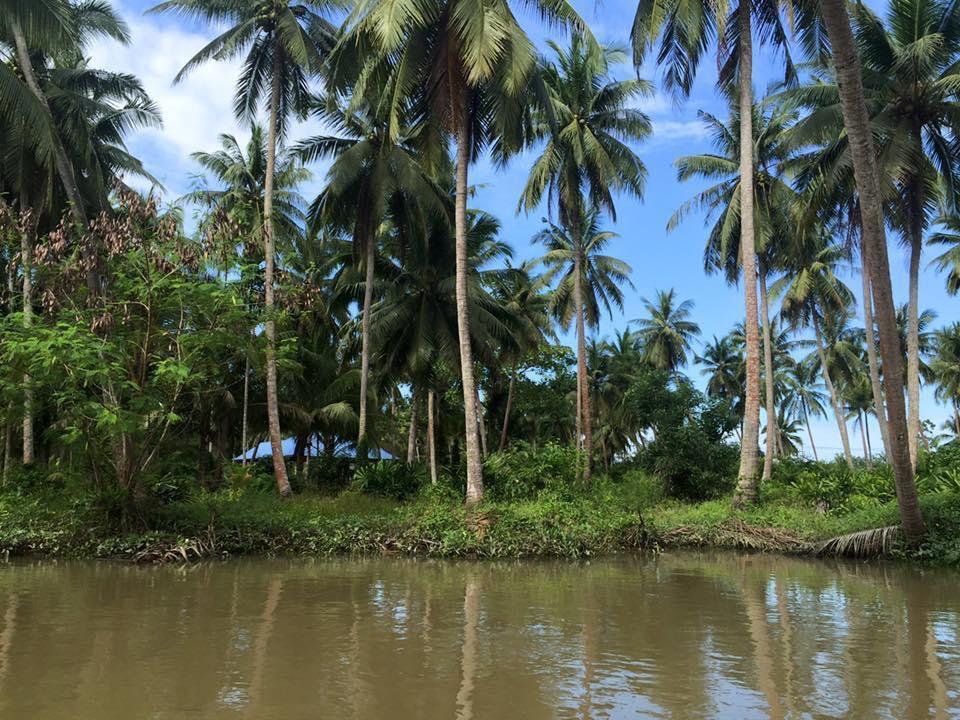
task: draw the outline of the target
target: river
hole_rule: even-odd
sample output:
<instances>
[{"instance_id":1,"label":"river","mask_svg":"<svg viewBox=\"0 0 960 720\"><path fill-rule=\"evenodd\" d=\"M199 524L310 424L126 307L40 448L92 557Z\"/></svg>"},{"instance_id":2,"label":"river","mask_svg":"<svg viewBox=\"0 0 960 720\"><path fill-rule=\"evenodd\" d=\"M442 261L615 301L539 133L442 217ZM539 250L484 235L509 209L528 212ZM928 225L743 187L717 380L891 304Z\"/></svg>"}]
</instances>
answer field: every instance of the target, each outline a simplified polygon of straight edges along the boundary
<instances>
[{"instance_id":1,"label":"river","mask_svg":"<svg viewBox=\"0 0 960 720\"><path fill-rule=\"evenodd\" d=\"M669 554L579 562L458 562L402 559L238 560L179 566L135 566L105 562L14 562L0 566L0 718L31 720L111 720L219 718L372 720L526 718L946 718L960 715L960 574L898 566L812 561L760 555Z\"/></svg>"}]
</instances>

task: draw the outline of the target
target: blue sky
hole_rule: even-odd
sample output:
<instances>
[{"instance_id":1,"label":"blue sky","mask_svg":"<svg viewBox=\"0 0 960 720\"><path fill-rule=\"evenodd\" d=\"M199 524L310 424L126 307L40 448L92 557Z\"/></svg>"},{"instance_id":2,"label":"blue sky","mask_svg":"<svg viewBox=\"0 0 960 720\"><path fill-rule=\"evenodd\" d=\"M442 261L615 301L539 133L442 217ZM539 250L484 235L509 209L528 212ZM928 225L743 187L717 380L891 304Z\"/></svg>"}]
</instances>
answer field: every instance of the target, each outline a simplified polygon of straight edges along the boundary
<instances>
[{"instance_id":1,"label":"blue sky","mask_svg":"<svg viewBox=\"0 0 960 720\"><path fill-rule=\"evenodd\" d=\"M675 288L681 298L695 301L694 319L701 325L704 340L727 333L743 316L742 290L728 287L722 278L702 273L702 250L706 234L702 217L692 214L680 227L668 234L665 223L678 206L700 188L696 183L677 183L673 164L678 156L711 150L697 112L701 108L725 117L725 108L715 89L716 69L711 56L706 58L690 98L680 106L660 91L660 79L652 66L641 69L641 76L654 81L658 92L639 104L653 119L654 137L635 148L649 170L645 201L619 199L617 222L607 224L620 235L609 251L632 265L635 291L627 289L624 311L602 321L598 335L609 335L643 314L642 297L651 297L657 289ZM91 50L93 65L138 74L164 114L164 128L142 132L130 140L131 149L146 161L147 167L162 182L171 201L186 192L197 169L188 157L192 151L216 149L218 133L229 132L245 138L248 133L233 120L231 100L239 63L210 64L195 71L184 83L174 87L171 80L185 61L214 36L212 29L168 17L144 16L153 0L112 0L131 28L133 41L127 48L113 42L101 42ZM515 208L531 159L520 156L505 170L497 171L485 160L472 167L471 182L481 187L473 204L500 217L504 238L512 244L517 260L535 256L538 250L529 240L540 227L544 211L518 216ZM602 42L625 45L636 2L628 0L574 0L574 4ZM933 253L927 252L920 289L921 306L938 312L938 325L960 320L957 300L946 295L943 279L925 265ZM896 301L907 301L906 254L891 236L890 255ZM783 72L777 58L762 49L755 63L754 84L759 94ZM822 456L840 452L839 433L831 417L813 424L814 437ZM541 27L532 16L521 14L521 20L540 47L549 38L560 39L558 31ZM922 414L939 425L948 415L946 408L936 405L931 389L923 391ZM314 180L304 193L311 198L322 181L324 167L316 167ZM294 138L315 134L320 128L309 125L294 130ZM848 271L845 277L853 290L860 287L859 275ZM691 366L687 371L701 384L699 367ZM860 438L851 429L851 443L858 452ZM633 72L631 67L616 68L621 77ZM875 449L880 443L875 427L872 434Z\"/></svg>"}]
</instances>

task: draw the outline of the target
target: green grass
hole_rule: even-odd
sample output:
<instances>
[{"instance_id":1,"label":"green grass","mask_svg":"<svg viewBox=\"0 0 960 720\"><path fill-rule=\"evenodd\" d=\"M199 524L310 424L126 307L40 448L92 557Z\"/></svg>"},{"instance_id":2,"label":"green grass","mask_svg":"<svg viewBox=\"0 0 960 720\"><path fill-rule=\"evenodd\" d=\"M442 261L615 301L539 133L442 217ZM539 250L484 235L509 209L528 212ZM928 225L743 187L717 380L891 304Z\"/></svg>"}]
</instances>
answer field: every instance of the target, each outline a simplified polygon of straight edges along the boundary
<instances>
[{"instance_id":1,"label":"green grass","mask_svg":"<svg viewBox=\"0 0 960 720\"><path fill-rule=\"evenodd\" d=\"M664 498L659 482L641 474L629 473L618 483L601 478L590 489L544 490L534 499L484 503L469 514L453 493L429 489L405 502L348 491L333 497L306 493L289 500L258 492L203 493L159 507L151 515L146 530L122 533L108 526L93 501L56 490L0 494L0 553L11 555L37 554L64 557L115 557L148 561L252 554L256 555L410 554L444 557L585 557L658 547L701 546L802 553L831 537L898 523L896 503L867 503L823 513L797 500L779 497L747 510L735 510L727 497L694 504ZM929 541L917 551L896 550L900 556L960 566L960 493L926 495L921 500L930 531Z\"/></svg>"}]
</instances>

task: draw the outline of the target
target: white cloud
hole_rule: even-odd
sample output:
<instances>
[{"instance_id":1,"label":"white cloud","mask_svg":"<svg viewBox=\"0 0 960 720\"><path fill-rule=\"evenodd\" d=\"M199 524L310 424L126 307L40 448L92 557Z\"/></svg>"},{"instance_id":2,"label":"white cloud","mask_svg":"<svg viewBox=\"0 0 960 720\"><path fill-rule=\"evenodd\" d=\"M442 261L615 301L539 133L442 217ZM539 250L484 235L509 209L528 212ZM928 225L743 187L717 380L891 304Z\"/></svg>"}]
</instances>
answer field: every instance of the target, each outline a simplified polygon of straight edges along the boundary
<instances>
[{"instance_id":1,"label":"white cloud","mask_svg":"<svg viewBox=\"0 0 960 720\"><path fill-rule=\"evenodd\" d=\"M131 32L131 43L125 46L110 40L99 41L89 50L92 66L132 73L139 77L148 93L158 105L163 117L163 128L142 130L129 140L131 146L148 164L173 194L183 189L192 166L188 156L193 151L215 149L219 133L228 132L246 136L245 131L234 121L232 106L233 87L239 68L239 62L214 62L198 67L182 82L174 87L173 79L183 64L209 41L208 37L148 18L124 12L121 8Z\"/></svg>"},{"instance_id":2,"label":"white cloud","mask_svg":"<svg viewBox=\"0 0 960 720\"><path fill-rule=\"evenodd\" d=\"M675 120L658 119L653 118L653 141L662 140L670 141L684 139L701 139L707 136L707 130L702 121L698 120L681 121Z\"/></svg>"}]
</instances>

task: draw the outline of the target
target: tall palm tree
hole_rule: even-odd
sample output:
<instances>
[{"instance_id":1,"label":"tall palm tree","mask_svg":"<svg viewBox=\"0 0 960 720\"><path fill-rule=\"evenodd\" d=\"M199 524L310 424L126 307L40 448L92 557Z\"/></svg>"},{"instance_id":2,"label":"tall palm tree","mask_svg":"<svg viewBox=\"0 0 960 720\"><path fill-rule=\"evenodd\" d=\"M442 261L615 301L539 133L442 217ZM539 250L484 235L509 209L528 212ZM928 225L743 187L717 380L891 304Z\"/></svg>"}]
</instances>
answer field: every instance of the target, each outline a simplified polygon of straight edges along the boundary
<instances>
[{"instance_id":1,"label":"tall palm tree","mask_svg":"<svg viewBox=\"0 0 960 720\"><path fill-rule=\"evenodd\" d=\"M798 247L785 276L774 284L772 291L775 296L782 296L782 315L795 327L807 326L814 330L816 354L837 422L846 461L851 468L853 463L846 425L839 394L832 376L824 337L826 324L830 322L831 334L835 339L841 335L853 298L852 293L836 275L837 266L845 256L843 248L829 243L823 233L808 235Z\"/></svg>"},{"instance_id":2,"label":"tall palm tree","mask_svg":"<svg viewBox=\"0 0 960 720\"><path fill-rule=\"evenodd\" d=\"M917 327L919 308L919 275L924 235L941 208L955 213L960 189L960 170L952 144L960 131L960 116L955 112L960 93L960 26L955 3L944 0L901 0L890 4L884 21L863 3L853 4L857 49L862 68L866 96L871 108L871 123L889 201L887 218L909 247L909 320L907 367L908 423L910 457L915 467L920 426L920 387ZM834 79L829 76L810 90L825 106L825 112L813 115L808 123L815 126L839 119L839 93ZM840 128L834 128L836 151L846 152L850 146Z\"/></svg>"},{"instance_id":3,"label":"tall palm tree","mask_svg":"<svg viewBox=\"0 0 960 720\"><path fill-rule=\"evenodd\" d=\"M439 365L455 369L460 360L458 335L459 331L456 289L457 260L449 222L444 219L427 216L425 225L406 248L402 263L397 262L386 273L390 278L382 299L374 303L371 314L371 339L380 366L409 378L417 390L427 389L428 394L428 439L431 476L437 476L434 424ZM472 355L494 362L493 347L514 348L515 319L486 288L492 275L498 275L488 266L509 256L509 248L496 239L500 224L493 217L473 210L468 217L468 270Z\"/></svg>"},{"instance_id":4,"label":"tall palm tree","mask_svg":"<svg viewBox=\"0 0 960 720\"><path fill-rule=\"evenodd\" d=\"M753 36L755 22L758 36L783 52L785 57L785 79L792 79L795 73L787 49L788 34L779 0L761 0L751 3L739 2L732 9L729 3L706 0L639 0L631 32L635 65L639 68L648 53L659 40L657 63L664 67L666 85L676 96L689 97L698 68L708 47L716 40L719 48L720 83L737 96L741 121L739 129L741 153L739 158L740 194L740 253L744 279L746 347L746 393L741 459L734 502L737 506L752 503L757 499L756 471L758 460L760 400L760 334L758 323L757 275L754 202L753 103Z\"/></svg>"},{"instance_id":5,"label":"tall palm tree","mask_svg":"<svg viewBox=\"0 0 960 720\"><path fill-rule=\"evenodd\" d=\"M677 303L676 291L672 289L666 291L658 291L654 301L642 298L649 317L631 321L638 326L638 333L644 349L644 359L654 368L674 373L686 365L688 353L690 353L693 339L700 335L700 326L690 319L694 304L692 300L687 300Z\"/></svg>"},{"instance_id":6,"label":"tall palm tree","mask_svg":"<svg viewBox=\"0 0 960 720\"><path fill-rule=\"evenodd\" d=\"M441 214L445 211L445 195L422 164L417 146L423 126L407 124L405 116L398 118L384 113L383 105L358 106L355 101L349 110L332 98L315 104L314 115L336 134L312 137L299 143L296 150L305 161L333 159L327 174L327 183L312 205L311 224L315 227L332 224L352 230L354 253L364 268L364 290L362 302L360 398L357 445L362 449L367 441L370 358L370 317L374 296L377 227L386 219L391 206L411 204L431 205L434 212ZM398 124L399 132L391 131Z\"/></svg>"},{"instance_id":7,"label":"tall palm tree","mask_svg":"<svg viewBox=\"0 0 960 720\"><path fill-rule=\"evenodd\" d=\"M776 450L776 408L768 290L768 278L775 269L777 254L784 252L777 242L791 234L790 211L795 199L795 193L783 176L784 164L789 156L789 148L784 141L785 131L795 119L795 112L784 106L767 109L755 104L752 114L754 169L753 188L758 277L760 290L760 313L765 374L765 409L767 418L766 449L762 479L767 480L772 476L772 463ZM739 172L740 150L740 120L738 104L731 102L730 119L726 124L710 113L699 113L713 140L717 153L683 156L676 161L678 180L707 179L715 182L681 206L668 222L669 232L693 209L707 210L706 223L713 223L704 252L704 267L708 273L723 272L730 283L739 283L741 269L740 228L741 185Z\"/></svg>"},{"instance_id":8,"label":"tall palm tree","mask_svg":"<svg viewBox=\"0 0 960 720\"><path fill-rule=\"evenodd\" d=\"M629 278L631 268L627 263L603 253L606 247L617 235L610 231L602 231L599 226L600 210L593 208L578 218L576 230L548 222L548 226L534 237L534 241L544 244L548 251L539 259L547 268L545 275L548 282L559 278L553 297L553 311L561 326L566 329L573 323L577 328L578 352L582 349L584 366L586 362L586 327L597 328L602 310L610 314L612 307L623 308L623 292L620 285L633 286ZM585 450L587 434L593 431L587 428L591 416L585 403L579 415ZM577 374L583 384L578 388L578 396L585 397L587 393L585 367ZM589 480L589 474L584 471L584 478Z\"/></svg>"},{"instance_id":9,"label":"tall palm tree","mask_svg":"<svg viewBox=\"0 0 960 720\"><path fill-rule=\"evenodd\" d=\"M264 128L256 122L251 126L249 139L244 148L234 135L220 134L220 149L212 152L198 151L190 156L204 171L196 180L196 187L181 200L200 206L205 212L204 223L208 230L216 231L211 225L227 221L250 242L239 244L244 253L248 247L255 252L254 257L244 257L240 270L240 281L249 300L253 302L255 280L247 271L252 264L259 268L260 256L258 248L263 246L267 148ZM302 243L305 218L305 203L297 187L310 178L310 173L292 153L281 153L275 167L273 218L274 237L281 248L292 248ZM250 343L244 343L244 389L241 412L243 432L241 439L245 453L249 412ZM224 248L223 272L226 278L238 248L238 239L232 231L227 231L229 247Z\"/></svg>"},{"instance_id":10,"label":"tall palm tree","mask_svg":"<svg viewBox=\"0 0 960 720\"><path fill-rule=\"evenodd\" d=\"M276 353L274 196L277 149L293 114L304 118L308 105L307 77L320 73L324 53L331 45L335 30L325 18L337 5L334 0L168 0L153 7L149 12L159 13L168 12L227 28L186 63L174 79L178 82L199 65L210 60L228 60L245 54L243 70L237 84L234 105L236 116L251 121L259 106L265 102L268 115L267 155L266 159L262 233L264 249L264 333L267 339L266 360L267 412L275 477L280 496L292 495L283 456L278 401Z\"/></svg>"},{"instance_id":11,"label":"tall palm tree","mask_svg":"<svg viewBox=\"0 0 960 720\"><path fill-rule=\"evenodd\" d=\"M811 362L796 362L789 366L789 371L787 376L786 409L790 414L799 418L806 428L814 460L818 460L817 450L810 425L810 418L817 417L826 417L826 410L824 405L825 397L822 390L823 386L818 379L818 368L816 364Z\"/></svg>"},{"instance_id":12,"label":"tall palm tree","mask_svg":"<svg viewBox=\"0 0 960 720\"><path fill-rule=\"evenodd\" d=\"M533 138L545 140L543 149L533 164L520 200L520 208L530 211L539 206L545 193L555 207L559 222L578 244L588 205L605 211L616 220L614 193L625 193L642 200L647 172L645 166L629 145L647 139L651 132L650 118L629 103L652 92L650 84L638 79L613 80L610 69L627 57L620 48L602 46L579 33L573 33L568 50L550 41L555 60L541 62L541 74L548 98L534 124ZM584 479L589 481L592 443L590 396L586 380L587 365L583 310L583 289L579 284L580 272L574 272L575 281L573 291L577 329L578 389L578 444L582 430L585 454Z\"/></svg>"},{"instance_id":13,"label":"tall palm tree","mask_svg":"<svg viewBox=\"0 0 960 720\"><path fill-rule=\"evenodd\" d=\"M412 96L437 130L454 138L456 148L454 225L457 251L457 281L458 335L467 450L467 503L473 505L483 498L483 481L477 417L476 386L470 334L467 229L468 165L489 145L503 158L520 145L523 112L529 101L528 88L536 63L536 52L508 2L473 3L462 0L358 0L346 22L347 32L339 44L333 65L332 84L337 87L363 85L374 79L397 72L396 91L382 101L399 108ZM543 18L556 24L581 27L585 25L566 0L534 0L533 5Z\"/></svg>"}]
</instances>

